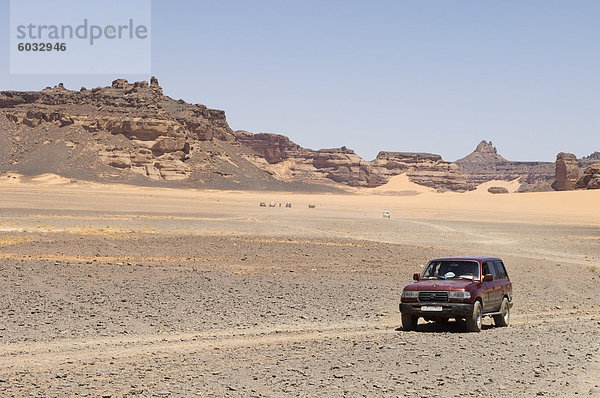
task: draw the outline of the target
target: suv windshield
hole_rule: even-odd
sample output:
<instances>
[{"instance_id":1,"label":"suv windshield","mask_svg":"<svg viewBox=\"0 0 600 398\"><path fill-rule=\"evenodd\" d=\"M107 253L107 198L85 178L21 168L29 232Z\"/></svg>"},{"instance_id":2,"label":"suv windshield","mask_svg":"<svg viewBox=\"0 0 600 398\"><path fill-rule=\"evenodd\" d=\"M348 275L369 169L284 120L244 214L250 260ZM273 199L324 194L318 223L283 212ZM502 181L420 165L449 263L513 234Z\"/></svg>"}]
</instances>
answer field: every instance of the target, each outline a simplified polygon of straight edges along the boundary
<instances>
[{"instance_id":1,"label":"suv windshield","mask_svg":"<svg viewBox=\"0 0 600 398\"><path fill-rule=\"evenodd\" d=\"M423 274L423 278L452 279L480 279L479 267L478 263L474 261L459 261L445 260L443 261L433 261L428 264Z\"/></svg>"}]
</instances>

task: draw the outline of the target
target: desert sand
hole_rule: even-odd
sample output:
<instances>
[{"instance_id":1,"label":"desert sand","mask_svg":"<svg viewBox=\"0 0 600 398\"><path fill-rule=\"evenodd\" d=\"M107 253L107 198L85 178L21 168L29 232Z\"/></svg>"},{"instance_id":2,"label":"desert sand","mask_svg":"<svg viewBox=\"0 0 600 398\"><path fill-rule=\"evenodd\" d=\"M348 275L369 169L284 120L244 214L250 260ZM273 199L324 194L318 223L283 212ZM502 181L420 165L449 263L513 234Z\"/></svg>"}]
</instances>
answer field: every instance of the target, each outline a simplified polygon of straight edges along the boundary
<instances>
[{"instance_id":1,"label":"desert sand","mask_svg":"<svg viewBox=\"0 0 600 398\"><path fill-rule=\"evenodd\" d=\"M344 194L213 191L136 187L72 181L51 175L28 178L17 175L2 175L0 181L0 396L416 396L530 397L535 396L600 396L600 191L487 194L487 186L468 193L437 193L415 186L402 176L394 177L387 186ZM432 257L482 254L503 257L515 289L511 327L497 329L487 317L482 333L465 333L452 321L446 327L422 321L415 333L402 331L398 306L402 288ZM277 207L258 207L260 202L275 202ZM381 217L384 210L391 211L391 219Z\"/></svg>"}]
</instances>

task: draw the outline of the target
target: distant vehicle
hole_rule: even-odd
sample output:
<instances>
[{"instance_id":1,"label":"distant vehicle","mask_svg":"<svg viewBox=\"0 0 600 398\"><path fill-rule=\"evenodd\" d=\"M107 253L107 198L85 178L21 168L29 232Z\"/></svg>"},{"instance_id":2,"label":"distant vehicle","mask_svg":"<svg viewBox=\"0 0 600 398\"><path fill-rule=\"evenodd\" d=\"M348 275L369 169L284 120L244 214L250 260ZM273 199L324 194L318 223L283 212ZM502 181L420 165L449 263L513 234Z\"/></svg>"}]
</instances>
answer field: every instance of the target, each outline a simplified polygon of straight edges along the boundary
<instances>
[{"instance_id":1,"label":"distant vehicle","mask_svg":"<svg viewBox=\"0 0 600 398\"><path fill-rule=\"evenodd\" d=\"M308 207L310 208L314 208L317 207L313 204L309 204Z\"/></svg>"},{"instance_id":2,"label":"distant vehicle","mask_svg":"<svg viewBox=\"0 0 600 398\"><path fill-rule=\"evenodd\" d=\"M383 213L383 217L386 218L391 218L391 214L390 211L386 210L384 210Z\"/></svg>"},{"instance_id":3,"label":"distant vehicle","mask_svg":"<svg viewBox=\"0 0 600 398\"><path fill-rule=\"evenodd\" d=\"M285 206L287 208L291 208L292 206L291 202L287 202Z\"/></svg>"},{"instance_id":4,"label":"distant vehicle","mask_svg":"<svg viewBox=\"0 0 600 398\"><path fill-rule=\"evenodd\" d=\"M471 332L480 332L483 316L492 316L496 326L508 326L510 322L510 309L513 305L512 298L512 285L502 260L495 257L462 257L458 258L441 258L430 261L422 274L415 273L412 278L417 281L404 287L401 297L400 310L404 330L415 330L420 316L429 321L447 322L450 317L459 320L466 320L466 329Z\"/></svg>"},{"instance_id":5,"label":"distant vehicle","mask_svg":"<svg viewBox=\"0 0 600 398\"><path fill-rule=\"evenodd\" d=\"M269 205L269 207L275 207L276 205L276 203L274 202L270 202Z\"/></svg>"},{"instance_id":6,"label":"distant vehicle","mask_svg":"<svg viewBox=\"0 0 600 398\"><path fill-rule=\"evenodd\" d=\"M264 202L260 202L260 207L266 207L266 203Z\"/></svg>"}]
</instances>

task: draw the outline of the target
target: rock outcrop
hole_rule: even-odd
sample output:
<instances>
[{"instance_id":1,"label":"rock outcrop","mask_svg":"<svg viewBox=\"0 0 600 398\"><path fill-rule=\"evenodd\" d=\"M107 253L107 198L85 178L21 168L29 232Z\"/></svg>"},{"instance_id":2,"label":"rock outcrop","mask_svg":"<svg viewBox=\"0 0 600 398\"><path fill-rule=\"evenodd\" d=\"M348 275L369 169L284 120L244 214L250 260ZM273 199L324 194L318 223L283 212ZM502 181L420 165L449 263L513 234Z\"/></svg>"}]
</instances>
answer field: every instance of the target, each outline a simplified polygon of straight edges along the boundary
<instances>
[{"instance_id":1,"label":"rock outcrop","mask_svg":"<svg viewBox=\"0 0 600 398\"><path fill-rule=\"evenodd\" d=\"M318 181L324 184L335 182L354 187L372 188L386 184L392 176L406 173L412 182L440 190L466 191L472 189L456 165L442 160L441 156L433 154L400 152L380 152L374 161L366 161L351 150L345 147L330 149L313 150L300 147L284 136L273 134L253 134L243 131L236 131L238 140L261 155L277 172L278 177L288 181L301 181L305 180Z\"/></svg>"},{"instance_id":2,"label":"rock outcrop","mask_svg":"<svg viewBox=\"0 0 600 398\"><path fill-rule=\"evenodd\" d=\"M478 145L473 153L455 162L458 166L461 172L465 174L469 182L478 185L485 182L493 180L498 180L511 181L519 178L520 184L519 191L544 191L551 190L550 186L554 178L554 164L551 162L529 162L511 161L507 160L497 153L497 150L492 143L484 140Z\"/></svg>"},{"instance_id":3,"label":"rock outcrop","mask_svg":"<svg viewBox=\"0 0 600 398\"><path fill-rule=\"evenodd\" d=\"M586 167L584 171L582 176L577 180L576 184L576 188L581 189L600 189L600 162Z\"/></svg>"},{"instance_id":4,"label":"rock outcrop","mask_svg":"<svg viewBox=\"0 0 600 398\"><path fill-rule=\"evenodd\" d=\"M555 164L555 180L552 184L552 188L557 191L573 190L579 177L579 171L578 160L574 154L561 152L557 156Z\"/></svg>"}]
</instances>

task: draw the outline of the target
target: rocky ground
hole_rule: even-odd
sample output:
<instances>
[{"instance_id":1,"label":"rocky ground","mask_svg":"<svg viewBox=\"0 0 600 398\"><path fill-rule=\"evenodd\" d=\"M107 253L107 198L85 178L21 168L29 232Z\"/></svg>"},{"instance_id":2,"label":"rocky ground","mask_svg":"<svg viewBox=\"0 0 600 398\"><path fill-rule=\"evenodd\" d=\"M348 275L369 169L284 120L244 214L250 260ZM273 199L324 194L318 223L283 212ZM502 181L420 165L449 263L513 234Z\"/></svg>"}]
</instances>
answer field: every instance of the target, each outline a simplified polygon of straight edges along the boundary
<instances>
[{"instance_id":1,"label":"rocky ground","mask_svg":"<svg viewBox=\"0 0 600 398\"><path fill-rule=\"evenodd\" d=\"M126 203L96 192L81 203L58 188L54 194L3 189L0 193L0 396L413 396L498 396L600 396L600 266L600 229L595 225L543 224L538 223L455 221L441 217L403 217L394 213L391 220L354 210L347 200L337 208L310 210L305 206L288 209L242 206L229 197L215 204L169 200L147 193L147 199ZM465 333L453 322L446 326L422 322L416 332L403 332L397 307L402 286L433 256L487 254L503 257L514 285L515 304L510 328L495 328L487 318L482 333Z\"/></svg>"}]
</instances>

